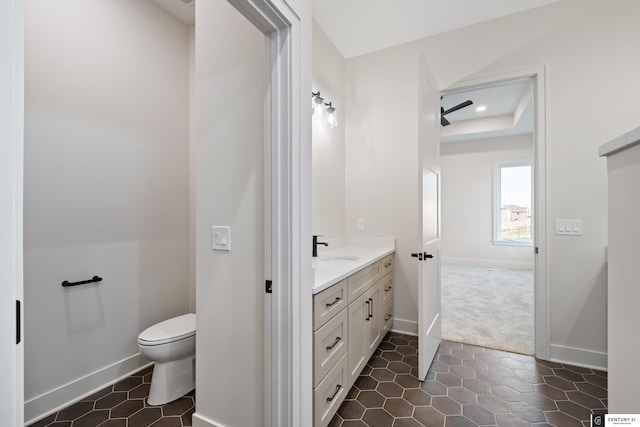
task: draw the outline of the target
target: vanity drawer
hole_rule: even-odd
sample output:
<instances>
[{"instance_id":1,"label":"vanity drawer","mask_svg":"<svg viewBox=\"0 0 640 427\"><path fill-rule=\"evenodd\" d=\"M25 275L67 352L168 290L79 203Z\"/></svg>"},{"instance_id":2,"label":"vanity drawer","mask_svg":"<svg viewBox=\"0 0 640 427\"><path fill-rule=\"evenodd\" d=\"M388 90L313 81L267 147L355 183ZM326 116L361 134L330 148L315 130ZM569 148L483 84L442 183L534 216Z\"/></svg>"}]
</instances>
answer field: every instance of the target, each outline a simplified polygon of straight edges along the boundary
<instances>
[{"instance_id":1,"label":"vanity drawer","mask_svg":"<svg viewBox=\"0 0 640 427\"><path fill-rule=\"evenodd\" d=\"M380 307L384 307L393 297L393 273L391 272L385 276L378 282L380 287Z\"/></svg>"},{"instance_id":2,"label":"vanity drawer","mask_svg":"<svg viewBox=\"0 0 640 427\"><path fill-rule=\"evenodd\" d=\"M317 330L334 316L347 306L348 297L347 296L347 279L346 279L313 296L314 304L314 322L313 331Z\"/></svg>"},{"instance_id":3,"label":"vanity drawer","mask_svg":"<svg viewBox=\"0 0 640 427\"><path fill-rule=\"evenodd\" d=\"M394 254L391 254L387 256L380 260L381 268L381 275L383 276L387 274L393 270L393 258Z\"/></svg>"},{"instance_id":4,"label":"vanity drawer","mask_svg":"<svg viewBox=\"0 0 640 427\"><path fill-rule=\"evenodd\" d=\"M338 362L316 389L314 389L314 427L326 427L334 416L347 393L348 376L347 365L347 357L345 353Z\"/></svg>"},{"instance_id":5,"label":"vanity drawer","mask_svg":"<svg viewBox=\"0 0 640 427\"><path fill-rule=\"evenodd\" d=\"M391 298L384 307L381 305L380 315L381 329L382 329L381 334L382 338L391 328L393 323L393 299Z\"/></svg>"},{"instance_id":6,"label":"vanity drawer","mask_svg":"<svg viewBox=\"0 0 640 427\"><path fill-rule=\"evenodd\" d=\"M314 386L318 385L336 363L346 352L348 347L347 335L348 331L347 326L348 310L345 309L335 316L319 329L314 335Z\"/></svg>"},{"instance_id":7,"label":"vanity drawer","mask_svg":"<svg viewBox=\"0 0 640 427\"><path fill-rule=\"evenodd\" d=\"M381 277L381 262L377 262L359 271L348 278L348 299L350 303L361 295Z\"/></svg>"}]
</instances>

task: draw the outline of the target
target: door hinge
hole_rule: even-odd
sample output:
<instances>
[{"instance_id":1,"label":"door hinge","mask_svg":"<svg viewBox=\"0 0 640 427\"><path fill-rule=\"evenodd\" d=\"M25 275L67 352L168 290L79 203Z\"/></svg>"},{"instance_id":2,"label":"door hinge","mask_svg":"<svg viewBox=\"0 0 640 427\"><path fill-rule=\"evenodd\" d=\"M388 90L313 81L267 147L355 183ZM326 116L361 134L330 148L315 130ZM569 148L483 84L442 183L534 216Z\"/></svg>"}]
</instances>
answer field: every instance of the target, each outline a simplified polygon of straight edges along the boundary
<instances>
[{"instance_id":1,"label":"door hinge","mask_svg":"<svg viewBox=\"0 0 640 427\"><path fill-rule=\"evenodd\" d=\"M266 280L265 285L265 289L266 293L272 293L272 281L270 280Z\"/></svg>"},{"instance_id":2,"label":"door hinge","mask_svg":"<svg viewBox=\"0 0 640 427\"><path fill-rule=\"evenodd\" d=\"M539 252L539 251L538 247L535 247L535 254L538 254Z\"/></svg>"},{"instance_id":3,"label":"door hinge","mask_svg":"<svg viewBox=\"0 0 640 427\"><path fill-rule=\"evenodd\" d=\"M21 341L21 302L20 300L16 300L16 344L19 344Z\"/></svg>"}]
</instances>

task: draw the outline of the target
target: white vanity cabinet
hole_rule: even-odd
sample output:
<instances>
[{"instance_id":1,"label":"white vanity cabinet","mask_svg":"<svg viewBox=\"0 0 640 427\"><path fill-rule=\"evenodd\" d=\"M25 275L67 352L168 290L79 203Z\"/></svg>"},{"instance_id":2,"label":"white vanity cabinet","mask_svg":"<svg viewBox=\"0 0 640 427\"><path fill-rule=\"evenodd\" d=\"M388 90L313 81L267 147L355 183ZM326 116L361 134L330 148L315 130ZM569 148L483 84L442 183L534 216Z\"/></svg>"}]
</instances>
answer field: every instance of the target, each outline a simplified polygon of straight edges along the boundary
<instances>
[{"instance_id":1,"label":"white vanity cabinet","mask_svg":"<svg viewBox=\"0 0 640 427\"><path fill-rule=\"evenodd\" d=\"M393 311L393 289L392 268L393 253L354 272L347 278L327 288L314 296L314 360L313 364L314 404L314 427L327 427L346 395L386 333L391 328Z\"/></svg>"}]
</instances>

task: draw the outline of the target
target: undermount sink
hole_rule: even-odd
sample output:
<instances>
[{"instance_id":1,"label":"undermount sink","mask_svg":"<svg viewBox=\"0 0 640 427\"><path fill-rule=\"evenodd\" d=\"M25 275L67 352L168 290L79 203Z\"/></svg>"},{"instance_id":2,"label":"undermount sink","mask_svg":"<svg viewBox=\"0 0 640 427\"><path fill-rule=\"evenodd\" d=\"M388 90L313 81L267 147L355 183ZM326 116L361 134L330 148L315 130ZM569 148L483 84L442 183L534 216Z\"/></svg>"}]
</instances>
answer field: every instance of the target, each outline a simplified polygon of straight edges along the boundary
<instances>
[{"instance_id":1,"label":"undermount sink","mask_svg":"<svg viewBox=\"0 0 640 427\"><path fill-rule=\"evenodd\" d=\"M330 255L328 256L321 256L317 258L321 261L355 261L359 259L360 258L356 256L344 255Z\"/></svg>"}]
</instances>

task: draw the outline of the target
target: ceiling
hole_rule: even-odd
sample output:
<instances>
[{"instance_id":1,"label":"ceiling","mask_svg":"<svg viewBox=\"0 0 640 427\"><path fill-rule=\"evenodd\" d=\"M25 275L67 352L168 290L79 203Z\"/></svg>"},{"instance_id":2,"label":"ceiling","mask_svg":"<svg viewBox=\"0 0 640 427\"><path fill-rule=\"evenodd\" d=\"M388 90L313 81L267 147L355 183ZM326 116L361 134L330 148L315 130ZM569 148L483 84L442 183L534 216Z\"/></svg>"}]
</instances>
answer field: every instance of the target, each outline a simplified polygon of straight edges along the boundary
<instances>
[{"instance_id":1,"label":"ceiling","mask_svg":"<svg viewBox=\"0 0 640 427\"><path fill-rule=\"evenodd\" d=\"M399 1L379 0L312 0L314 18L345 59L415 40L556 2L561 0L405 0ZM442 104L445 110L468 99L473 101L474 105L446 115L451 124L441 129L442 142L450 142L529 133L533 131L533 94L530 78L459 92L448 92L443 95ZM195 25L195 0L152 0L187 25ZM484 105L488 108L483 112L476 112L477 105Z\"/></svg>"},{"instance_id":2,"label":"ceiling","mask_svg":"<svg viewBox=\"0 0 640 427\"><path fill-rule=\"evenodd\" d=\"M379 0L312 0L314 18L344 58L349 58L416 40L556 2L561 0L405 0L399 1ZM484 87L457 93L448 92L443 95L442 104L445 110L469 99L475 104L445 116L452 124L441 129L441 142L449 142L532 133L534 124L532 79L523 79ZM484 105L488 108L483 112L476 112L477 105Z\"/></svg>"},{"instance_id":3,"label":"ceiling","mask_svg":"<svg viewBox=\"0 0 640 427\"><path fill-rule=\"evenodd\" d=\"M556 2L560 0L404 0L400 1L378 0L313 0L313 17L344 58L349 58L427 37Z\"/></svg>"},{"instance_id":4,"label":"ceiling","mask_svg":"<svg viewBox=\"0 0 640 427\"><path fill-rule=\"evenodd\" d=\"M474 104L448 114L444 117L452 124L441 128L441 139L443 143L532 133L534 124L533 91L533 78L527 78L498 83L461 91L444 93L441 103L444 111L470 99ZM478 106L487 107L484 111L475 111Z\"/></svg>"}]
</instances>

